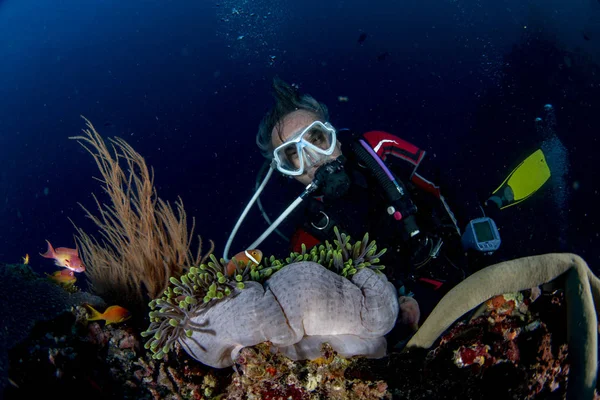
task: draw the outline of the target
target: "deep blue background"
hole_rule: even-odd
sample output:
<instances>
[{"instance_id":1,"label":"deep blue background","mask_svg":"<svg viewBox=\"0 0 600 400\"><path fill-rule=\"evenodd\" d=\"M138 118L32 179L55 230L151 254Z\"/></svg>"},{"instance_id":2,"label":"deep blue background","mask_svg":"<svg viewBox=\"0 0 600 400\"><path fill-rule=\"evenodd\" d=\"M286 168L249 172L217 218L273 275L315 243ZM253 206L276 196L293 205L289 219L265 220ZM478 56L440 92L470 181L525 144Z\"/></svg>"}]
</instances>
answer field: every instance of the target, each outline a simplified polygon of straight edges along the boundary
<instances>
[{"instance_id":1,"label":"deep blue background","mask_svg":"<svg viewBox=\"0 0 600 400\"><path fill-rule=\"evenodd\" d=\"M591 1L533 1L511 0L490 2L425 0L395 1L220 1L0 0L0 261L16 262L28 252L35 268L51 270L51 262L36 255L45 250L45 238L57 246L74 246L72 222L93 232L77 202L93 208L91 193L102 196L93 159L75 142L68 139L85 126L80 114L90 119L104 137L124 137L154 168L159 197L172 202L181 195L189 217L196 218L196 233L215 241L219 256L233 225L251 195L261 159L254 143L258 121L271 104L270 83L276 73L329 105L333 125L360 130L378 129L390 131L427 150L430 158L463 204L472 204L475 193L489 193L521 159L540 145L532 123L546 102L556 105L560 138L569 151L567 218L558 223L549 200L556 188L548 187L526 203L505 211L503 258L567 249L583 255L594 268L600 264L595 245L598 240L598 167L594 164L599 121L597 60L585 58L597 52L598 10ZM266 190L264 204L275 213L283 209L302 187L277 183ZM255 209L238 236L232 251L244 248L267 227ZM276 237L265 249L284 251ZM362 46L356 41L363 31L368 35ZM567 229L564 244L556 238ZM349 102L337 102L338 96L348 96Z\"/></svg>"}]
</instances>

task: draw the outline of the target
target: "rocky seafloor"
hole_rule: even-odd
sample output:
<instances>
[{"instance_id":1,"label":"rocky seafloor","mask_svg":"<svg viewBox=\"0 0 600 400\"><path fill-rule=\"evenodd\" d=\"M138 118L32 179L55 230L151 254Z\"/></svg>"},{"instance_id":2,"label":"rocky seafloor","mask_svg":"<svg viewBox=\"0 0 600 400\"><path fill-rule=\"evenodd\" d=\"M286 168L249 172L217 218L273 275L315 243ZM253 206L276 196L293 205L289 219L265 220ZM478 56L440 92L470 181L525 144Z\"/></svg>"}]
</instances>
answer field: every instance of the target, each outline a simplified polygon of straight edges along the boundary
<instances>
[{"instance_id":1,"label":"rocky seafloor","mask_svg":"<svg viewBox=\"0 0 600 400\"><path fill-rule=\"evenodd\" d=\"M455 324L432 348L393 352L384 358L375 360L359 358L343 359L325 344L321 349L322 356L318 360L297 362L270 351L268 343L243 349L237 359L235 367L217 370L202 365L177 348L162 360L156 360L144 349L140 331L128 322L116 325L87 321L83 302L101 306L103 300L82 291L69 292L20 265L0 265L0 289L2 328L0 332L0 369L4 399L32 398L42 395L62 398L93 399L115 398L136 399L473 399L495 398L512 399L559 399L565 397L569 366L566 341L564 300L562 290L544 294L535 290L497 297L489 301L467 320Z\"/></svg>"}]
</instances>

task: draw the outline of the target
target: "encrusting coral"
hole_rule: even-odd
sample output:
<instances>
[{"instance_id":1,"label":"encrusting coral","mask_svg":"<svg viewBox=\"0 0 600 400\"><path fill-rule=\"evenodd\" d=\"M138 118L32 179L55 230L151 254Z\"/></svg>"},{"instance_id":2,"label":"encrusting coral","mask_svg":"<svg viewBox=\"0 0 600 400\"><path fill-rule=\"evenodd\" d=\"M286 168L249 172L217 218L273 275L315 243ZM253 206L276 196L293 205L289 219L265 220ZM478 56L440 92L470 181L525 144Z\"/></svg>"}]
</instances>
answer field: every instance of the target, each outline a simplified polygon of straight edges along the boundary
<instances>
[{"instance_id":1,"label":"encrusting coral","mask_svg":"<svg viewBox=\"0 0 600 400\"><path fill-rule=\"evenodd\" d=\"M395 288L380 271L384 266L379 264L379 258L386 250L377 251L376 245L366 234L361 241L351 244L348 236L336 230L338 240L315 247L309 252L293 253L284 261L272 257L259 265L239 266L231 277L225 273L225 260L218 260L212 254L210 263L194 267L180 279L170 278L173 286L166 289L162 297L151 302L150 326L143 336L153 336L145 345L154 352L156 358L161 358L172 349L175 342L179 342L190 355L207 365L220 368L232 365L235 357L243 347L269 342L284 354L293 359L318 358L321 343L327 342L340 354L346 356L360 355L379 357L385 355L386 343L383 336L393 328L398 314L398 301Z\"/></svg>"},{"instance_id":2,"label":"encrusting coral","mask_svg":"<svg viewBox=\"0 0 600 400\"><path fill-rule=\"evenodd\" d=\"M170 277L179 277L188 266L201 264L206 258L201 254L202 242L200 238L196 256L192 255L191 246L194 221L189 232L187 218L181 199L175 202L177 214L169 203L158 198L153 182L153 171L148 169L143 157L121 138L110 139L112 151L89 121L83 117L88 128L83 130L84 135L69 138L78 141L93 157L102 176L101 183L112 204L108 205L94 197L99 214L95 215L81 204L86 214L98 227L102 237L102 242L78 228L76 240L87 269L86 274L93 292L114 303L146 306L147 298L156 298L166 289ZM211 243L210 254L215 246ZM125 161L125 170L120 164Z\"/></svg>"},{"instance_id":3,"label":"encrusting coral","mask_svg":"<svg viewBox=\"0 0 600 400\"><path fill-rule=\"evenodd\" d=\"M597 378L598 325L597 312L600 308L600 281L591 271L583 259L573 254L552 254L541 255L521 258L496 264L478 271L449 291L436 307L407 345L407 348L414 347L429 348L445 330L463 315L485 301L497 295L528 289L547 283L561 276L565 278L564 282L567 307L567 330L569 358L571 363L567 395L567 399L593 399Z\"/></svg>"},{"instance_id":4,"label":"encrusting coral","mask_svg":"<svg viewBox=\"0 0 600 400\"><path fill-rule=\"evenodd\" d=\"M302 361L294 362L279 353L273 353L268 344L264 343L255 346L243 348L236 362L237 367L224 396L228 399L315 399L348 400L364 400L387 399L391 398L386 381L353 377L361 360L356 358L351 360L339 356L327 342L320 346L319 357L311 361Z\"/></svg>"}]
</instances>

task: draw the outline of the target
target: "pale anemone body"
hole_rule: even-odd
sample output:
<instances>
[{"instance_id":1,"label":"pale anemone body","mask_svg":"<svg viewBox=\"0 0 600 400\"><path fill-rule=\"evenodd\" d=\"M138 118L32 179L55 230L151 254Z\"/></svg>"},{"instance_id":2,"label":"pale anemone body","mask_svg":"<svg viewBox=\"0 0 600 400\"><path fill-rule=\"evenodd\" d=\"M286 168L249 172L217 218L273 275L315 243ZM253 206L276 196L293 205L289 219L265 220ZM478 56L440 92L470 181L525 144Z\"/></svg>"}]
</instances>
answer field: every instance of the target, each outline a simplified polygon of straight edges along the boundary
<instances>
[{"instance_id":1,"label":"pale anemone body","mask_svg":"<svg viewBox=\"0 0 600 400\"><path fill-rule=\"evenodd\" d=\"M320 344L327 342L340 354L346 357L358 355L373 358L383 357L386 352L386 341L384 337L394 326L399 310L396 290L383 274L368 268L359 269L349 280L316 263L305 261L285 266L262 285L256 282L247 282L244 289L238 290L212 306L190 313L189 321L183 321L192 331L191 336L181 335L178 340L187 353L204 364L218 368L230 367L241 348L269 341L280 352L295 360L316 358L320 356Z\"/></svg>"}]
</instances>

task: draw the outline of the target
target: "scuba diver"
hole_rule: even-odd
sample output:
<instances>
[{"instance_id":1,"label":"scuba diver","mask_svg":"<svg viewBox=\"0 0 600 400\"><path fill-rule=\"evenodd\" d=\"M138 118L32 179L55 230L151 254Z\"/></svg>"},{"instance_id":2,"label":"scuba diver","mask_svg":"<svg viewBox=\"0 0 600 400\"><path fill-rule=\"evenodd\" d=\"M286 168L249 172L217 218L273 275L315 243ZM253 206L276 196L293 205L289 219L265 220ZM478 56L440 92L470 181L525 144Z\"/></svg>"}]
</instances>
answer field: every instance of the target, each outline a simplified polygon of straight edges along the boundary
<instances>
[{"instance_id":1,"label":"scuba diver","mask_svg":"<svg viewBox=\"0 0 600 400\"><path fill-rule=\"evenodd\" d=\"M430 311L446 292L472 272L468 262L471 254L491 254L500 247L501 240L495 221L486 216L469 220L465 227L458 221L439 186L421 174L420 167L426 155L424 150L387 132L375 131L359 134L346 129L336 129L331 125L327 107L309 95L299 93L298 89L276 77L273 83L275 104L263 118L255 141L266 160L267 172L233 229L225 247L223 258L229 260L228 253L236 233L251 207L257 201L270 227L247 249L255 249L283 222L300 218L295 232L289 239L292 251L300 251L303 243L308 249L326 240L335 240L334 227L356 239L368 232L380 248L388 248L382 257L382 264L386 266L384 273L402 294L412 290L422 309ZM551 175L540 149L523 161L493 193L484 206L488 208L504 208L519 203L537 191ZM287 179L294 179L306 187L276 220L270 221L258 199L274 171Z\"/></svg>"}]
</instances>

